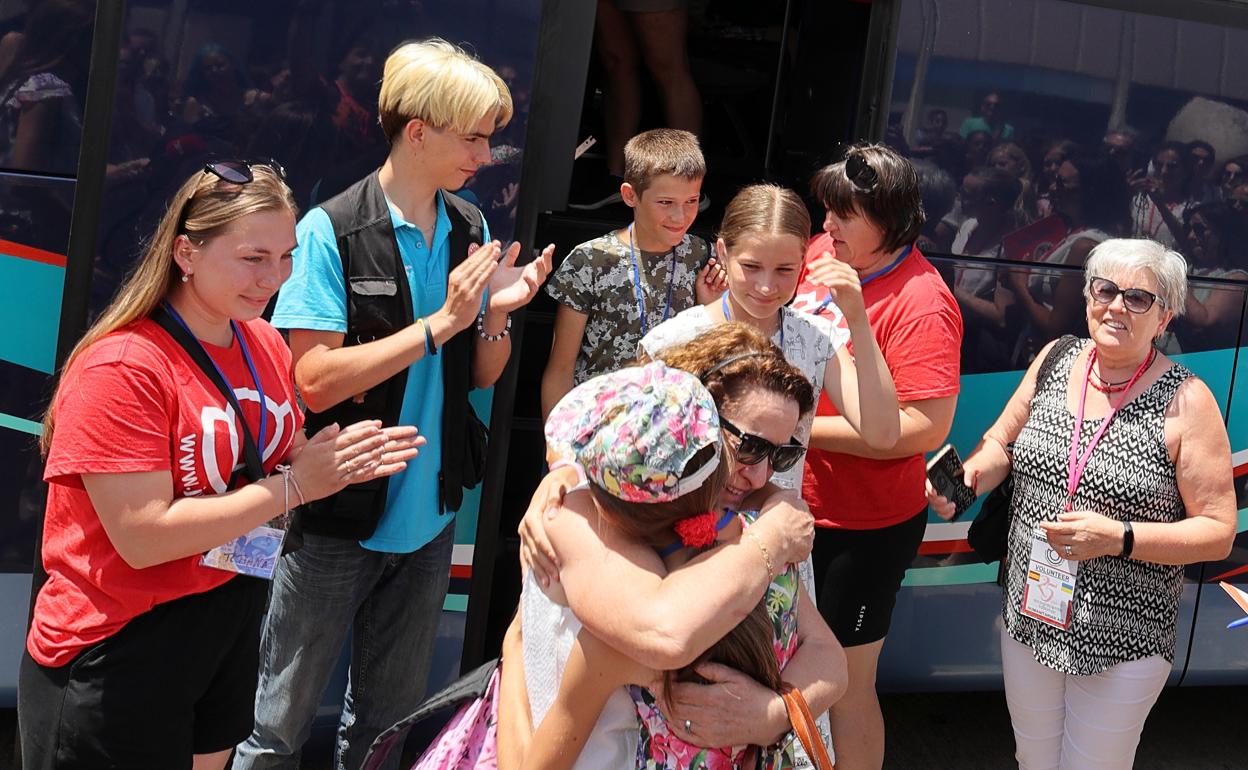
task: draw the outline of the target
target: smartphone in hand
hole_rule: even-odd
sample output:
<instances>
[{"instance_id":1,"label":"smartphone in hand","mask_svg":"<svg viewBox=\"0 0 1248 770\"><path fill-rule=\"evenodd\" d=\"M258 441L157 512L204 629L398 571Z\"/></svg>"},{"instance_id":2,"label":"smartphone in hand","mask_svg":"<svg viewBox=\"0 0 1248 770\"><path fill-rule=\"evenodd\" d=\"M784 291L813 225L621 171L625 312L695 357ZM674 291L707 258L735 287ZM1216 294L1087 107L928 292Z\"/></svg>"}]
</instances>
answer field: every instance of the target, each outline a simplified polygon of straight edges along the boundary
<instances>
[{"instance_id":1,"label":"smartphone in hand","mask_svg":"<svg viewBox=\"0 0 1248 770\"><path fill-rule=\"evenodd\" d=\"M977 496L974 490L967 486L964 481L964 470L962 462L954 447L950 444L945 444L932 458L927 464L927 476L935 490L955 504L954 520L958 519L974 502Z\"/></svg>"}]
</instances>

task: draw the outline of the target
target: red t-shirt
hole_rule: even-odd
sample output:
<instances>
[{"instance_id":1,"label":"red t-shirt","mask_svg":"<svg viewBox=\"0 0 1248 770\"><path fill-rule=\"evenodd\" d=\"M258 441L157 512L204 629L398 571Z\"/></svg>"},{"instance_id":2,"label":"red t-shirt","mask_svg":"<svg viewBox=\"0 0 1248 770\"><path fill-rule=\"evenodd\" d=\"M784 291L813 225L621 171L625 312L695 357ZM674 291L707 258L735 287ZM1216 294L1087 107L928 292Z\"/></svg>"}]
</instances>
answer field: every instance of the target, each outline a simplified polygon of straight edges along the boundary
<instances>
[{"instance_id":1,"label":"red t-shirt","mask_svg":"<svg viewBox=\"0 0 1248 770\"><path fill-rule=\"evenodd\" d=\"M958 394L962 320L956 301L934 267L916 249L892 271L864 285L863 294L869 321L894 381L899 401L906 402L946 397ZM894 460L878 460L812 449L808 452L802 494L821 527L852 529L878 529L903 522L927 505L924 488L925 464L922 454ZM811 240L805 257L808 261L833 248L830 236L822 234ZM818 304L828 295L827 289L802 282L797 295ZM838 415L834 405L821 393L817 415Z\"/></svg>"},{"instance_id":2,"label":"red t-shirt","mask_svg":"<svg viewBox=\"0 0 1248 770\"><path fill-rule=\"evenodd\" d=\"M80 474L166 471L172 474L174 498L225 493L233 468L243 465L240 426L225 398L182 348L154 322L145 320L100 340L78 356L63 376L55 405L55 427L43 478L49 483L41 556L49 578L37 596L27 647L34 660L47 667L68 664L81 650L114 634L130 620L161 603L218 587L236 574L200 565L199 554L143 569L130 568L114 548L82 484ZM242 323L244 337L263 388L268 411L266 434L260 442L266 472L286 458L303 423L294 395L290 352L280 335L264 320ZM233 387L253 437L260 424L259 397L237 340L228 348L203 344Z\"/></svg>"}]
</instances>

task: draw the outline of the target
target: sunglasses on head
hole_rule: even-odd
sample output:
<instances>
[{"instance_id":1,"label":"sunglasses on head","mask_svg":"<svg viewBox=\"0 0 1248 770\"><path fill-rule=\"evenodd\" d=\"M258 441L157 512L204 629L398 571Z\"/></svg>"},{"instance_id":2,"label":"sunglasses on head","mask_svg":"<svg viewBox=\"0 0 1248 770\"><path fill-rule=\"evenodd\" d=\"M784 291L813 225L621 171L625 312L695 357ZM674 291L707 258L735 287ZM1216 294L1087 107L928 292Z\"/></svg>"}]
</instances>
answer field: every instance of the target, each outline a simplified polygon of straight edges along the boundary
<instances>
[{"instance_id":1,"label":"sunglasses on head","mask_svg":"<svg viewBox=\"0 0 1248 770\"><path fill-rule=\"evenodd\" d=\"M760 436L745 432L720 415L720 426L738 439L738 445L735 451L736 460L745 465L755 465L769 459L773 471L782 473L794 467L804 454L806 448L794 438L790 439L789 443L778 445Z\"/></svg>"},{"instance_id":2,"label":"sunglasses on head","mask_svg":"<svg viewBox=\"0 0 1248 770\"><path fill-rule=\"evenodd\" d=\"M847 179L861 192L869 192L874 189L879 180L878 173L870 165L862 153L850 150L845 159L845 171Z\"/></svg>"},{"instance_id":3,"label":"sunglasses on head","mask_svg":"<svg viewBox=\"0 0 1248 770\"><path fill-rule=\"evenodd\" d=\"M1138 288L1122 289L1112 281L1103 278L1095 277L1091 279L1090 288L1091 297L1099 305L1110 305L1118 295L1122 295L1125 308L1132 313L1141 314L1148 312L1156 302L1160 302L1164 309L1165 303L1161 298L1149 291Z\"/></svg>"},{"instance_id":4,"label":"sunglasses on head","mask_svg":"<svg viewBox=\"0 0 1248 770\"><path fill-rule=\"evenodd\" d=\"M280 179L285 180L287 175L281 164L271 158L261 161L223 160L207 162L204 167L204 173L211 173L227 183L240 185L252 182L254 178L252 168L256 166L266 166L275 172Z\"/></svg>"}]
</instances>

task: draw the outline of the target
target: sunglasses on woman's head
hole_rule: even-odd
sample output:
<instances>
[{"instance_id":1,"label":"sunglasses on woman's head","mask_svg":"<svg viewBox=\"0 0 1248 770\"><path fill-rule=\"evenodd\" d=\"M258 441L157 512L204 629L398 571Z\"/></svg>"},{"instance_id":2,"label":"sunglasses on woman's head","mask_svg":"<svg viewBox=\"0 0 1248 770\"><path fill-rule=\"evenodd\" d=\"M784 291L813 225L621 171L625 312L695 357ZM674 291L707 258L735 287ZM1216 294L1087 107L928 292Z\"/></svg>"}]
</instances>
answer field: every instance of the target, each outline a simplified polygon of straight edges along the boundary
<instances>
[{"instance_id":1,"label":"sunglasses on woman's head","mask_svg":"<svg viewBox=\"0 0 1248 770\"><path fill-rule=\"evenodd\" d=\"M276 161L272 159L252 162L237 160L210 161L204 165L204 173L211 173L227 183L240 185L250 183L254 178L252 168L256 166L265 166L271 169L284 181L286 177L285 169Z\"/></svg>"},{"instance_id":2,"label":"sunglasses on woman's head","mask_svg":"<svg viewBox=\"0 0 1248 770\"><path fill-rule=\"evenodd\" d=\"M792 468L802 457L806 448L793 437L789 443L778 445L760 436L745 432L721 416L719 425L738 439L738 445L735 451L736 460L745 465L755 465L769 458L772 470L776 472L785 472Z\"/></svg>"},{"instance_id":3,"label":"sunglasses on woman's head","mask_svg":"<svg viewBox=\"0 0 1248 770\"><path fill-rule=\"evenodd\" d=\"M1124 305L1128 311L1137 314L1147 313L1155 303L1160 302L1164 309L1165 303L1161 298L1149 291L1138 288L1122 289L1112 281L1103 278L1095 277L1091 280L1090 289L1091 297L1099 305L1110 305L1118 295L1122 295Z\"/></svg>"},{"instance_id":4,"label":"sunglasses on woman's head","mask_svg":"<svg viewBox=\"0 0 1248 770\"><path fill-rule=\"evenodd\" d=\"M878 174L860 152L850 151L845 160L845 172L848 179L860 192L871 192L878 182Z\"/></svg>"}]
</instances>

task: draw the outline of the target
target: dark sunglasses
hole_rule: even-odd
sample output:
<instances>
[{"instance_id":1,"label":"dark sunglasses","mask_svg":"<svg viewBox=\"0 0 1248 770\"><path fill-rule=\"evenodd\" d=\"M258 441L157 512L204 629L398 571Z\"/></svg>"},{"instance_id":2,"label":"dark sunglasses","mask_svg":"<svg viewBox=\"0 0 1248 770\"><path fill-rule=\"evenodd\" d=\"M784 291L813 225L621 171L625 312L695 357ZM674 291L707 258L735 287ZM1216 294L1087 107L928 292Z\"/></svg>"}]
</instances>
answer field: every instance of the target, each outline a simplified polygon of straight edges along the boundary
<instances>
[{"instance_id":1,"label":"dark sunglasses","mask_svg":"<svg viewBox=\"0 0 1248 770\"><path fill-rule=\"evenodd\" d=\"M1202 223L1188 223L1184 225L1184 230L1194 235L1199 238L1203 238L1208 231L1207 226Z\"/></svg>"},{"instance_id":2,"label":"dark sunglasses","mask_svg":"<svg viewBox=\"0 0 1248 770\"><path fill-rule=\"evenodd\" d=\"M760 436L744 432L721 415L720 425L739 440L735 453L736 459L744 465L756 465L769 458L772 471L781 473L791 469L804 455L805 447L793 437L789 443L778 445Z\"/></svg>"},{"instance_id":3,"label":"dark sunglasses","mask_svg":"<svg viewBox=\"0 0 1248 770\"><path fill-rule=\"evenodd\" d=\"M1160 297L1146 290L1138 288L1122 289L1112 281L1103 278L1095 277L1091 279L1090 288L1091 297L1097 304L1106 305L1111 304L1118 295L1122 295L1124 305L1128 311L1137 314L1147 313L1155 303L1160 302L1164 309L1166 303Z\"/></svg>"},{"instance_id":4,"label":"dark sunglasses","mask_svg":"<svg viewBox=\"0 0 1248 770\"><path fill-rule=\"evenodd\" d=\"M224 160L206 162L203 173L211 173L227 183L240 185L250 183L254 178L252 168L256 166L265 166L273 170L283 182L286 178L285 169L276 161L271 159L260 161Z\"/></svg>"}]
</instances>

